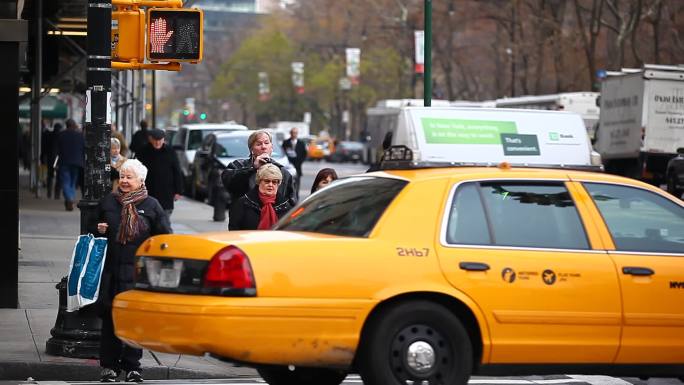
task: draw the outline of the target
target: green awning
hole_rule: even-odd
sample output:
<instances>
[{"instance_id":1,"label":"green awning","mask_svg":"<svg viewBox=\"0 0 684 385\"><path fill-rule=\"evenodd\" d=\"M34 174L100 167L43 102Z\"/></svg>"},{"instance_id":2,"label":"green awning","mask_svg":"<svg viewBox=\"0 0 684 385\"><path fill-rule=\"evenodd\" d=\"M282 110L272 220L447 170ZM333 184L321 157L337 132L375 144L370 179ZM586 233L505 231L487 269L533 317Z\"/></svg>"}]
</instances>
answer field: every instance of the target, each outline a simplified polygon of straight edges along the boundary
<instances>
[{"instance_id":1,"label":"green awning","mask_svg":"<svg viewBox=\"0 0 684 385\"><path fill-rule=\"evenodd\" d=\"M68 114L68 105L54 96L48 95L41 99L41 113L43 118L58 119L66 119ZM25 99L19 106L19 118L30 118L30 99Z\"/></svg>"}]
</instances>

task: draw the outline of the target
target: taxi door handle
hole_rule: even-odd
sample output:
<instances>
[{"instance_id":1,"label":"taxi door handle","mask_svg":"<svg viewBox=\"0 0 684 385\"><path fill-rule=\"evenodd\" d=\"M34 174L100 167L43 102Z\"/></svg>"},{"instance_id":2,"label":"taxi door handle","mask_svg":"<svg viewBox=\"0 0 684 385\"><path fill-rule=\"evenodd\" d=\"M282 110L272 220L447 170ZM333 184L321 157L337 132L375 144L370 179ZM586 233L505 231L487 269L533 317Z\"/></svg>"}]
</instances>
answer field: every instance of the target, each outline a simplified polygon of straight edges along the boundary
<instances>
[{"instance_id":1,"label":"taxi door handle","mask_svg":"<svg viewBox=\"0 0 684 385\"><path fill-rule=\"evenodd\" d=\"M639 267L623 267L622 270L623 274L625 274L637 276L649 276L654 274L653 270L649 268Z\"/></svg>"},{"instance_id":2,"label":"taxi door handle","mask_svg":"<svg viewBox=\"0 0 684 385\"><path fill-rule=\"evenodd\" d=\"M473 262L460 262L459 264L459 268L463 270L472 271L486 271L490 269L489 265L485 263Z\"/></svg>"}]
</instances>

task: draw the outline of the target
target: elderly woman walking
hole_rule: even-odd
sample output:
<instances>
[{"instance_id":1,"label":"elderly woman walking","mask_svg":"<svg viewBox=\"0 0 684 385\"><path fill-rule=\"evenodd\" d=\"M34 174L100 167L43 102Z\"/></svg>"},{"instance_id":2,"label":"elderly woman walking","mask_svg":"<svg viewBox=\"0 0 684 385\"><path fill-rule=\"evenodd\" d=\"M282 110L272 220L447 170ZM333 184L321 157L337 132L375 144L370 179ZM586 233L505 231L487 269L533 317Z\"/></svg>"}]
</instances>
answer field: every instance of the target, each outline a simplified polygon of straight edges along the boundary
<instances>
[{"instance_id":1,"label":"elderly woman walking","mask_svg":"<svg viewBox=\"0 0 684 385\"><path fill-rule=\"evenodd\" d=\"M238 199L229 211L229 230L241 230L270 229L277 221L281 217L291 209L291 205L288 199L283 195L278 193L279 187L283 180L282 174L279 168L273 164L266 164L259 168L256 173L256 186L252 188L249 192Z\"/></svg>"},{"instance_id":2,"label":"elderly woman walking","mask_svg":"<svg viewBox=\"0 0 684 385\"><path fill-rule=\"evenodd\" d=\"M107 237L108 241L107 254L100 287L100 316L102 320L100 347L100 365L102 369L101 382L116 382L119 375L124 370L126 382L142 382L140 363L143 351L127 345L117 338L114 332L112 317L112 300L116 294L134 288L135 252L142 242L152 235L172 232L167 214L155 198L148 196L144 182L147 175L147 169L138 159L128 159L119 167L119 182L118 189L102 198L99 204L99 221L96 232Z\"/></svg>"}]
</instances>

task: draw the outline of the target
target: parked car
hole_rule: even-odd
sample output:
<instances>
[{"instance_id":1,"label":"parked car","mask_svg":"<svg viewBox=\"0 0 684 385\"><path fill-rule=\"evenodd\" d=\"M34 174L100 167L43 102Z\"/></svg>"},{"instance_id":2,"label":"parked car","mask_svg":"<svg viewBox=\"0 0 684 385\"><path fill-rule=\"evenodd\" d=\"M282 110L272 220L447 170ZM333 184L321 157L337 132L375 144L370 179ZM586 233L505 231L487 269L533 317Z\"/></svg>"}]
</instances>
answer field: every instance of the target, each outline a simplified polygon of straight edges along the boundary
<instances>
[{"instance_id":1,"label":"parked car","mask_svg":"<svg viewBox=\"0 0 684 385\"><path fill-rule=\"evenodd\" d=\"M678 155L669 161L666 168L667 191L669 192L678 198L681 198L684 193L684 148L678 148L677 151Z\"/></svg>"},{"instance_id":2,"label":"parked car","mask_svg":"<svg viewBox=\"0 0 684 385\"><path fill-rule=\"evenodd\" d=\"M662 190L635 180L599 172L577 171L568 166L534 168L505 162L491 166L452 167L414 161L407 147L381 171L341 179L308 197L277 223L273 231L245 231L153 236L136 251L138 272L135 289L117 295L112 309L117 335L131 345L173 354L209 355L255 367L268 384L338 385L348 373L359 372L365 385L434 384L466 384L472 374L609 373L614 376L684 376L684 203Z\"/></svg>"},{"instance_id":3,"label":"parked car","mask_svg":"<svg viewBox=\"0 0 684 385\"><path fill-rule=\"evenodd\" d=\"M190 124L183 125L178 128L177 132L173 137L172 145L175 150L178 157L179 163L185 182L185 192L192 192L192 172L193 168L192 164L194 160L196 150L200 147L204 138L210 133L217 131L225 132L238 131L247 131L248 127L232 122L225 123L212 123Z\"/></svg>"},{"instance_id":4,"label":"parked car","mask_svg":"<svg viewBox=\"0 0 684 385\"><path fill-rule=\"evenodd\" d=\"M363 143L359 142L351 141L340 141L336 147L334 153L330 155L330 160L334 162L353 162L355 163L363 161L365 151L365 147Z\"/></svg>"},{"instance_id":5,"label":"parked car","mask_svg":"<svg viewBox=\"0 0 684 385\"><path fill-rule=\"evenodd\" d=\"M197 200L203 200L209 197L209 202L213 204L214 200L214 194L221 193L227 205L231 201L220 180L220 174L225 167L234 160L247 158L251 155L247 145L248 138L254 131L236 131L234 132L214 132L206 135L196 153L193 165L191 189L190 195ZM272 158L285 167L293 176L297 176L296 169L289 162L280 144L273 142L273 149Z\"/></svg>"}]
</instances>

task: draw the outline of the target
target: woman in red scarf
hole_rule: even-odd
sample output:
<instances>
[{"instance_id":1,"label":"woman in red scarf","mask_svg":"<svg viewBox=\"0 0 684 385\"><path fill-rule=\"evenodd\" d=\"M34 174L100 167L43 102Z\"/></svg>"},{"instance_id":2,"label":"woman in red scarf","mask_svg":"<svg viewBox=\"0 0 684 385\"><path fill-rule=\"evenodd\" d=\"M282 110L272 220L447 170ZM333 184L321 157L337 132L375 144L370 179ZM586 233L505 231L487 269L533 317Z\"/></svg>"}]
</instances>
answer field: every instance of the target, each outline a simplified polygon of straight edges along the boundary
<instances>
[{"instance_id":1,"label":"woman in red scarf","mask_svg":"<svg viewBox=\"0 0 684 385\"><path fill-rule=\"evenodd\" d=\"M229 214L229 230L266 230L271 228L277 221L281 217L291 209L291 205L288 199L278 192L279 187L283 179L282 173L278 167L272 164L267 164L260 167L256 173L256 186L240 198L236 204L232 205Z\"/></svg>"}]
</instances>

